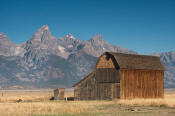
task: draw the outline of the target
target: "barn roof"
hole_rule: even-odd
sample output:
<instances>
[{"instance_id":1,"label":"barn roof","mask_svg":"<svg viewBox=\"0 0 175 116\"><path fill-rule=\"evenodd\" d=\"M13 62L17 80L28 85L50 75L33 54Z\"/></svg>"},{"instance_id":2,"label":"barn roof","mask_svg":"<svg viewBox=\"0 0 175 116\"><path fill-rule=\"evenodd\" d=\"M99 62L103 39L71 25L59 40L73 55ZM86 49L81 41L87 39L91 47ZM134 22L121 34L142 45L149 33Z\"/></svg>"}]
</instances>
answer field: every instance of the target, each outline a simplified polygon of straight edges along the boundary
<instances>
[{"instance_id":1,"label":"barn roof","mask_svg":"<svg viewBox=\"0 0 175 116\"><path fill-rule=\"evenodd\" d=\"M120 69L141 69L156 70L165 70L163 65L159 58L160 57L155 56L145 55L129 54L120 53L110 52L105 52L102 56L105 54L108 56L110 56L114 57L115 60Z\"/></svg>"},{"instance_id":2,"label":"barn roof","mask_svg":"<svg viewBox=\"0 0 175 116\"><path fill-rule=\"evenodd\" d=\"M94 71L92 72L85 77L81 80L72 86L73 87L77 86L79 84L84 81L88 78L93 76L94 75Z\"/></svg>"}]
</instances>

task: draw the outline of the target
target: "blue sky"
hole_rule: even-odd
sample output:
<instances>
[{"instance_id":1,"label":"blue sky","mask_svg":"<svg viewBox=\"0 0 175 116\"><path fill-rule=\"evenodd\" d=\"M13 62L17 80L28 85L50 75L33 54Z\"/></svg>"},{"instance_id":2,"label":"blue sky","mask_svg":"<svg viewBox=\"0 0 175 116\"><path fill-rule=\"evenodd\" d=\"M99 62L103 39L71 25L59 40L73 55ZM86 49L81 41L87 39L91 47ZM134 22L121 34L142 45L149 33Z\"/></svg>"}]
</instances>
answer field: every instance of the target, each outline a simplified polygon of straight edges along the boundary
<instances>
[{"instance_id":1,"label":"blue sky","mask_svg":"<svg viewBox=\"0 0 175 116\"><path fill-rule=\"evenodd\" d=\"M21 43L26 41L32 37L33 33L39 28L43 25L47 24L50 28L52 34L58 38L63 36L68 33L72 34L76 37L82 40L87 40L96 34L101 34L104 39L111 44L115 45L119 45L125 48L136 51L141 54L151 54L154 52L162 52L175 51L175 0L0 0L0 32L4 32L9 38L12 42L17 43Z\"/></svg>"}]
</instances>

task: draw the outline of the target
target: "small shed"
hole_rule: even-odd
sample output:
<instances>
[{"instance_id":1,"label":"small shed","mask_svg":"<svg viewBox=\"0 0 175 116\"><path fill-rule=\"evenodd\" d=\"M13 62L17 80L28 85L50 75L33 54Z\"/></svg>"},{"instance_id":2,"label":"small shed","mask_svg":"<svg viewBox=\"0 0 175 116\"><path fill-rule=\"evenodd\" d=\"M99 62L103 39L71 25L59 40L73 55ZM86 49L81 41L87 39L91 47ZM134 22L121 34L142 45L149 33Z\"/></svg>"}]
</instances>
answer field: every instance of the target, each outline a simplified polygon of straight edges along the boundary
<instances>
[{"instance_id":1,"label":"small shed","mask_svg":"<svg viewBox=\"0 0 175 116\"><path fill-rule=\"evenodd\" d=\"M142 55L130 54L118 53L110 52L106 52L100 56L96 64L95 69L91 73L74 85L73 86L74 88L75 100L110 100L118 98L123 99L144 98L163 98L164 96L164 67L159 58L155 56Z\"/></svg>"},{"instance_id":2,"label":"small shed","mask_svg":"<svg viewBox=\"0 0 175 116\"><path fill-rule=\"evenodd\" d=\"M58 90L58 88L54 90L54 100L74 100L74 89L72 88L59 88Z\"/></svg>"},{"instance_id":3,"label":"small shed","mask_svg":"<svg viewBox=\"0 0 175 116\"><path fill-rule=\"evenodd\" d=\"M54 93L54 100L58 100L58 95L59 93L58 88L53 91Z\"/></svg>"},{"instance_id":4,"label":"small shed","mask_svg":"<svg viewBox=\"0 0 175 116\"><path fill-rule=\"evenodd\" d=\"M58 88L54 90L54 100L64 100L64 94L65 88L59 88L58 90Z\"/></svg>"}]
</instances>

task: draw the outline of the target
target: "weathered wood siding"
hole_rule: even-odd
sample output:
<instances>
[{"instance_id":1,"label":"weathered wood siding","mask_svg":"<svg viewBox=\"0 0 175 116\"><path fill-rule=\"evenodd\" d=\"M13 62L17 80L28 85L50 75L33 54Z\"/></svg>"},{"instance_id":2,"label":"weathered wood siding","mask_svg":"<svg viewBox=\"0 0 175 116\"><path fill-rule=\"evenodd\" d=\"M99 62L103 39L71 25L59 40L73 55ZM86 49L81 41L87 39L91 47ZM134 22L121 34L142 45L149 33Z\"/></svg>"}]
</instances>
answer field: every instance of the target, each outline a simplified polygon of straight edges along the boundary
<instances>
[{"instance_id":1,"label":"weathered wood siding","mask_svg":"<svg viewBox=\"0 0 175 116\"><path fill-rule=\"evenodd\" d=\"M112 100L113 99L120 98L120 84L118 83L97 83L97 93L96 97L97 95L96 99L99 100Z\"/></svg>"},{"instance_id":2,"label":"weathered wood siding","mask_svg":"<svg viewBox=\"0 0 175 116\"><path fill-rule=\"evenodd\" d=\"M82 82L80 83L74 88L75 100L92 100L96 99L96 82L94 76L93 76L89 78L88 78Z\"/></svg>"},{"instance_id":3,"label":"weathered wood siding","mask_svg":"<svg viewBox=\"0 0 175 116\"><path fill-rule=\"evenodd\" d=\"M111 100L112 98L112 88L111 83L98 83L97 86L97 98L95 99L102 100Z\"/></svg>"},{"instance_id":4,"label":"weathered wood siding","mask_svg":"<svg viewBox=\"0 0 175 116\"><path fill-rule=\"evenodd\" d=\"M120 75L119 70L117 70L114 68L98 68L97 70L96 68L95 74L95 78L98 84L99 83L120 83Z\"/></svg>"},{"instance_id":5,"label":"weathered wood siding","mask_svg":"<svg viewBox=\"0 0 175 116\"><path fill-rule=\"evenodd\" d=\"M88 78L80 83L74 88L75 96L75 100L109 100L113 99L120 98L120 81L119 74L118 70L114 69L110 69L106 70L99 69L98 71L97 69L93 77Z\"/></svg>"},{"instance_id":6,"label":"weathered wood siding","mask_svg":"<svg viewBox=\"0 0 175 116\"><path fill-rule=\"evenodd\" d=\"M63 88L59 88L58 91L59 95L58 93L58 99L60 100L64 100L64 93L65 89Z\"/></svg>"},{"instance_id":7,"label":"weathered wood siding","mask_svg":"<svg viewBox=\"0 0 175 116\"><path fill-rule=\"evenodd\" d=\"M116 67L119 67L114 64L114 60L113 58L106 55L103 55L99 60L96 66L95 74L96 86L96 98L94 99L101 100L109 100L113 99L120 98L120 74L118 69L117 71Z\"/></svg>"},{"instance_id":8,"label":"weathered wood siding","mask_svg":"<svg viewBox=\"0 0 175 116\"><path fill-rule=\"evenodd\" d=\"M58 89L55 89L54 92L54 100L58 100L58 96L59 92Z\"/></svg>"},{"instance_id":9,"label":"weathered wood siding","mask_svg":"<svg viewBox=\"0 0 175 116\"><path fill-rule=\"evenodd\" d=\"M101 57L97 64L94 73L93 77L88 78L80 83L76 86L74 92L75 90L75 100L109 100L117 98L120 98L120 77L119 70L116 69L116 67L113 62L112 58L108 57L105 55Z\"/></svg>"},{"instance_id":10,"label":"weathered wood siding","mask_svg":"<svg viewBox=\"0 0 175 116\"><path fill-rule=\"evenodd\" d=\"M112 60L112 58L107 58L106 54L105 56L104 54L101 58L100 56L100 59L96 66L96 68L115 68L115 66Z\"/></svg>"},{"instance_id":11,"label":"weathered wood siding","mask_svg":"<svg viewBox=\"0 0 175 116\"><path fill-rule=\"evenodd\" d=\"M96 68L95 74L95 78L97 83L96 86L97 90L96 90L97 92L96 99L103 100L109 100L117 98L120 98L120 77L119 70L117 70L114 68L98 68L97 70Z\"/></svg>"},{"instance_id":12,"label":"weathered wood siding","mask_svg":"<svg viewBox=\"0 0 175 116\"><path fill-rule=\"evenodd\" d=\"M74 87L74 100L80 100L80 85L76 85L78 86Z\"/></svg>"},{"instance_id":13,"label":"weathered wood siding","mask_svg":"<svg viewBox=\"0 0 175 116\"><path fill-rule=\"evenodd\" d=\"M112 99L120 98L120 83L112 83Z\"/></svg>"},{"instance_id":14,"label":"weathered wood siding","mask_svg":"<svg viewBox=\"0 0 175 116\"><path fill-rule=\"evenodd\" d=\"M121 79L120 86L121 84L121 89L120 93L121 95L120 97L124 99L141 98L163 98L164 96L164 71L146 70L137 70L135 69L131 70L123 69L121 70L120 71L121 75Z\"/></svg>"}]
</instances>

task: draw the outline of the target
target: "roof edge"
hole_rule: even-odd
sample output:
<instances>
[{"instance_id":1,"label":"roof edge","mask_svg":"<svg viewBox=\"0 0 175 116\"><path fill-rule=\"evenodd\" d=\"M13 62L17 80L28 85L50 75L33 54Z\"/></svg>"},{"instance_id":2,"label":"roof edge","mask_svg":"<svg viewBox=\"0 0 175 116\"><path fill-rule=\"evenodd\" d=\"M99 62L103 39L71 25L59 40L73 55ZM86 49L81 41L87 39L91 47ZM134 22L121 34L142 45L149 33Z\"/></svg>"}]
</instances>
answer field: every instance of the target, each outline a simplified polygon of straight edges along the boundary
<instances>
[{"instance_id":1,"label":"roof edge","mask_svg":"<svg viewBox=\"0 0 175 116\"><path fill-rule=\"evenodd\" d=\"M90 73L85 77L76 83L71 87L73 87L77 86L77 85L88 78L93 74L94 74L95 71L93 71Z\"/></svg>"}]
</instances>

